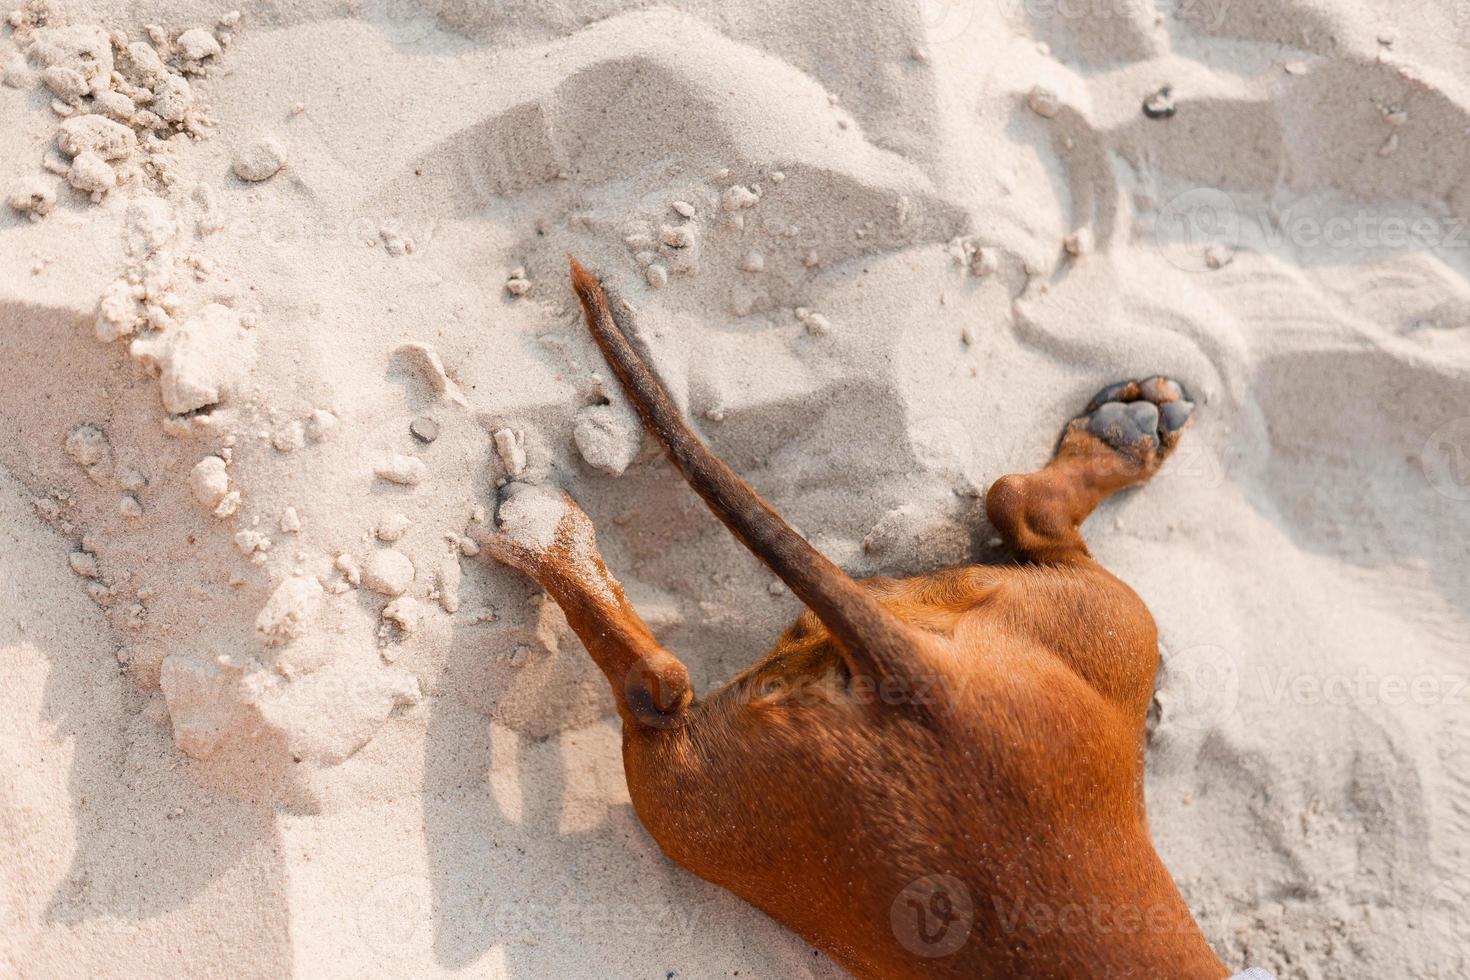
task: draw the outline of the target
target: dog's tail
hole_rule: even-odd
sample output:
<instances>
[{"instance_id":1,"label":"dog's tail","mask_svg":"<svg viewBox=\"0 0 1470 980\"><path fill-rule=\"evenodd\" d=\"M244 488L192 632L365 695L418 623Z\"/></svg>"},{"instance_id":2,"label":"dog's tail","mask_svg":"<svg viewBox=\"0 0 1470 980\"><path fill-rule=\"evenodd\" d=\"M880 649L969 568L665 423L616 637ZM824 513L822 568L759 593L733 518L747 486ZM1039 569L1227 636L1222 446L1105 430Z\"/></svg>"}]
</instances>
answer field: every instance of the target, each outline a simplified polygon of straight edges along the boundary
<instances>
[{"instance_id":1,"label":"dog's tail","mask_svg":"<svg viewBox=\"0 0 1470 980\"><path fill-rule=\"evenodd\" d=\"M571 264L572 285L582 304L591 333L647 428L659 438L688 482L747 549L772 569L820 619L837 641L853 674L883 678L908 679L915 673L919 635L799 535L691 431L657 377L627 337L631 314L619 303L610 304L601 282L573 258Z\"/></svg>"}]
</instances>

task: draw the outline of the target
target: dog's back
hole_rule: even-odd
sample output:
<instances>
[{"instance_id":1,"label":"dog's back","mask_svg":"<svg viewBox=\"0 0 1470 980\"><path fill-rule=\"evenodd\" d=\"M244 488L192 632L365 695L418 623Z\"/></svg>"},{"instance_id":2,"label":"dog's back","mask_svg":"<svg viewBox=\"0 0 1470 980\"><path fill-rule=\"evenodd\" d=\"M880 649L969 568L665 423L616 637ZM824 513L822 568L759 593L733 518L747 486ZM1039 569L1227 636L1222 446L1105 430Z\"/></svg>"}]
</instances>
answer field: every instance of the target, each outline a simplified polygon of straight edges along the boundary
<instances>
[{"instance_id":1,"label":"dog's back","mask_svg":"<svg viewBox=\"0 0 1470 980\"><path fill-rule=\"evenodd\" d=\"M811 613L802 616L762 662L695 707L686 724L673 729L627 728L624 755L632 798L645 826L672 860L754 903L861 976L1114 976L1222 976L1206 946L1196 973L1183 968L1179 953L1204 941L1149 843L1142 815L1140 768L1142 716L1100 693L1037 638L1054 625L1031 613L1024 598L1028 574L971 567L915 579L871 583L891 609L951 640L953 655L910 690L853 681L826 631ZM1156 658L1150 619L1130 640ZM1084 572L1069 586L1085 592L1099 586ZM1121 607L1141 605L1114 579ZM1152 676L1131 699L1147 702Z\"/></svg>"}]
</instances>

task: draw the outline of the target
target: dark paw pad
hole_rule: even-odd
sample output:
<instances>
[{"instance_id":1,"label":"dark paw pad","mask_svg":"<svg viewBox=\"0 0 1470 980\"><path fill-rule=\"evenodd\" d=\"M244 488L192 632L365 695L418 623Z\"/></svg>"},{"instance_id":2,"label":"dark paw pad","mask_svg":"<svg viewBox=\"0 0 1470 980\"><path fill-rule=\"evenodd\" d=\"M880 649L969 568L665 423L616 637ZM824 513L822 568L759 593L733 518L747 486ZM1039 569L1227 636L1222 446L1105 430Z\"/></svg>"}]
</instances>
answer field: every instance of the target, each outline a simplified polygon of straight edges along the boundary
<instances>
[{"instance_id":1,"label":"dark paw pad","mask_svg":"<svg viewBox=\"0 0 1470 980\"><path fill-rule=\"evenodd\" d=\"M1083 419L1087 430L1114 449L1139 459L1160 448L1165 454L1177 443L1180 433L1191 417L1194 407L1178 383L1163 377L1155 377L1142 381L1128 381L1109 385L1092 398Z\"/></svg>"},{"instance_id":2,"label":"dark paw pad","mask_svg":"<svg viewBox=\"0 0 1470 980\"><path fill-rule=\"evenodd\" d=\"M1143 449L1157 447L1159 414L1157 407L1148 402L1138 402L1126 403L1112 401L1102 404L1088 419L1087 429L1115 448Z\"/></svg>"},{"instance_id":3,"label":"dark paw pad","mask_svg":"<svg viewBox=\"0 0 1470 980\"><path fill-rule=\"evenodd\" d=\"M1161 429L1165 434L1176 433L1184 427L1192 416L1194 409L1194 403L1182 399L1164 403L1160 413L1160 421Z\"/></svg>"}]
</instances>

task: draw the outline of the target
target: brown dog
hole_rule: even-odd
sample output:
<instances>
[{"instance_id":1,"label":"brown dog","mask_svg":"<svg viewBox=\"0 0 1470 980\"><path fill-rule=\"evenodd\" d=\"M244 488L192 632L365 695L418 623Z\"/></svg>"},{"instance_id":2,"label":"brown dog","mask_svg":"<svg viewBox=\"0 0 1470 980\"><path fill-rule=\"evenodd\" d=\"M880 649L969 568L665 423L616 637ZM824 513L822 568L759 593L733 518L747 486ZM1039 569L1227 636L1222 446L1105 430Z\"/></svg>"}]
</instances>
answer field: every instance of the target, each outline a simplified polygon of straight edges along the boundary
<instances>
[{"instance_id":1,"label":"brown dog","mask_svg":"<svg viewBox=\"0 0 1470 980\"><path fill-rule=\"evenodd\" d=\"M1155 622L1136 594L1092 560L1077 528L1106 495L1149 479L1174 448L1193 408L1175 383L1161 378L1111 385L1067 426L1054 459L1039 472L1003 477L988 491L988 517L1021 561L1009 567L964 566L916 578L855 581L811 547L694 435L630 340L631 318L575 260L571 279L594 337L646 425L711 509L809 607L762 661L713 694L696 700L683 664L658 644L601 561L588 517L562 493L513 483L502 492L489 551L535 579L552 596L610 683L624 723L624 763L632 800L645 827L674 862L750 901L859 976L1222 978L1228 973L1206 942L1148 838L1142 788L1144 722L1158 662Z\"/></svg>"}]
</instances>

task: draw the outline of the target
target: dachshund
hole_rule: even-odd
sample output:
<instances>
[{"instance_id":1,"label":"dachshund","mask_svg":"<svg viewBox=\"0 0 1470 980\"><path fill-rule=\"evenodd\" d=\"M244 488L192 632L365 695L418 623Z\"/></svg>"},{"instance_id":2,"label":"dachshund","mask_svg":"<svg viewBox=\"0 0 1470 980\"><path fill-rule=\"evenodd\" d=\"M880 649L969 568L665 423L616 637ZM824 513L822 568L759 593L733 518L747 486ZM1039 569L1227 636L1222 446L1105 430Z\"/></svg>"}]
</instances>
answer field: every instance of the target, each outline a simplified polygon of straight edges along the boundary
<instances>
[{"instance_id":1,"label":"dachshund","mask_svg":"<svg viewBox=\"0 0 1470 980\"><path fill-rule=\"evenodd\" d=\"M1139 596L1091 558L1078 527L1105 497L1150 479L1174 450L1195 408L1178 384L1161 376L1109 385L1066 425L1052 460L1037 472L1003 476L987 490L986 516L1017 558L1011 565L948 567L920 577L853 579L809 544L695 435L630 337L635 333L631 311L573 258L570 279L596 343L646 426L715 516L807 607L764 658L717 691L697 698L685 666L656 640L598 554L592 522L568 495L516 481L500 488L494 520L480 531L491 556L533 578L556 602L612 688L623 727L622 752L631 800L643 825L671 861L751 902L858 977L1075 978L1122 977L1218 980L1230 974L1208 944L1149 838L1143 789L1145 721L1159 662L1155 623Z\"/></svg>"}]
</instances>

